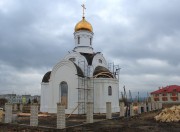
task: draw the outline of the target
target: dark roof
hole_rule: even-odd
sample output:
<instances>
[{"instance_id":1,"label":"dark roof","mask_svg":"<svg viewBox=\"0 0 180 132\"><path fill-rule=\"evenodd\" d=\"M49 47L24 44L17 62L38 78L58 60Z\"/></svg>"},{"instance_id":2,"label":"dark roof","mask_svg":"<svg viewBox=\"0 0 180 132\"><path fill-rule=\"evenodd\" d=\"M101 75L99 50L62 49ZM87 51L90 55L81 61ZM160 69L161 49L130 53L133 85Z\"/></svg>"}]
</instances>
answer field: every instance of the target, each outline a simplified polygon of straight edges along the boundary
<instances>
[{"instance_id":1,"label":"dark roof","mask_svg":"<svg viewBox=\"0 0 180 132\"><path fill-rule=\"evenodd\" d=\"M75 66L77 71L77 75L81 77L85 77L84 76L83 72L80 67L73 62L73 63Z\"/></svg>"},{"instance_id":2,"label":"dark roof","mask_svg":"<svg viewBox=\"0 0 180 132\"><path fill-rule=\"evenodd\" d=\"M155 94L168 93L176 92L180 92L180 86L176 85L169 85L171 86L167 86L153 92L151 92L151 94Z\"/></svg>"},{"instance_id":3,"label":"dark roof","mask_svg":"<svg viewBox=\"0 0 180 132\"><path fill-rule=\"evenodd\" d=\"M85 57L88 63L88 65L92 65L92 63L94 56L98 53L89 54L91 53L79 53Z\"/></svg>"},{"instance_id":4,"label":"dark roof","mask_svg":"<svg viewBox=\"0 0 180 132\"><path fill-rule=\"evenodd\" d=\"M44 76L42 80L42 82L46 83L49 82L50 77L51 73L51 71L48 71Z\"/></svg>"},{"instance_id":5,"label":"dark roof","mask_svg":"<svg viewBox=\"0 0 180 132\"><path fill-rule=\"evenodd\" d=\"M93 76L97 78L114 78L113 74L109 71L110 70L102 66L97 66L94 71Z\"/></svg>"}]
</instances>

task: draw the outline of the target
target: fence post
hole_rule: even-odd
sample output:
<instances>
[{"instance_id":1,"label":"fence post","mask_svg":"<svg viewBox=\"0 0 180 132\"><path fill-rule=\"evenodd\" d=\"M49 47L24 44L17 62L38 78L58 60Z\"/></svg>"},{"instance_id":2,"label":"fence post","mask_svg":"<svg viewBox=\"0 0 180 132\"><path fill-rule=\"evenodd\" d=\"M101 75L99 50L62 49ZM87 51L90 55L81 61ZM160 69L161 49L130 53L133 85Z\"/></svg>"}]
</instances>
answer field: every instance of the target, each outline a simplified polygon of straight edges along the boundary
<instances>
[{"instance_id":1,"label":"fence post","mask_svg":"<svg viewBox=\"0 0 180 132\"><path fill-rule=\"evenodd\" d=\"M31 110L30 113L31 111L30 122L30 126L38 126L38 104L32 104L31 106Z\"/></svg>"},{"instance_id":2,"label":"fence post","mask_svg":"<svg viewBox=\"0 0 180 132\"><path fill-rule=\"evenodd\" d=\"M87 102L87 108L86 121L88 123L93 123L93 103L91 102Z\"/></svg>"},{"instance_id":3,"label":"fence post","mask_svg":"<svg viewBox=\"0 0 180 132\"><path fill-rule=\"evenodd\" d=\"M149 101L148 103L148 110L149 112L152 111L151 103Z\"/></svg>"},{"instance_id":4,"label":"fence post","mask_svg":"<svg viewBox=\"0 0 180 132\"><path fill-rule=\"evenodd\" d=\"M134 116L134 113L133 104L134 103L130 104L130 116Z\"/></svg>"},{"instance_id":5,"label":"fence post","mask_svg":"<svg viewBox=\"0 0 180 132\"><path fill-rule=\"evenodd\" d=\"M65 106L63 104L59 103L57 103L57 127L58 129L62 129L66 127L65 113Z\"/></svg>"},{"instance_id":6,"label":"fence post","mask_svg":"<svg viewBox=\"0 0 180 132\"><path fill-rule=\"evenodd\" d=\"M155 102L153 102L151 103L151 107L152 109L150 110L155 110Z\"/></svg>"},{"instance_id":7,"label":"fence post","mask_svg":"<svg viewBox=\"0 0 180 132\"><path fill-rule=\"evenodd\" d=\"M138 103L138 114L141 114L141 103Z\"/></svg>"},{"instance_id":8,"label":"fence post","mask_svg":"<svg viewBox=\"0 0 180 132\"><path fill-rule=\"evenodd\" d=\"M120 105L120 117L124 117L125 112L124 109L124 102L121 102Z\"/></svg>"},{"instance_id":9,"label":"fence post","mask_svg":"<svg viewBox=\"0 0 180 132\"><path fill-rule=\"evenodd\" d=\"M144 111L145 112L147 112L147 107L146 102L143 103Z\"/></svg>"},{"instance_id":10,"label":"fence post","mask_svg":"<svg viewBox=\"0 0 180 132\"><path fill-rule=\"evenodd\" d=\"M8 103L6 103L5 106L5 123L11 123L12 121L12 104Z\"/></svg>"},{"instance_id":11,"label":"fence post","mask_svg":"<svg viewBox=\"0 0 180 132\"><path fill-rule=\"evenodd\" d=\"M22 113L23 108L23 104L20 104L20 110Z\"/></svg>"}]
</instances>

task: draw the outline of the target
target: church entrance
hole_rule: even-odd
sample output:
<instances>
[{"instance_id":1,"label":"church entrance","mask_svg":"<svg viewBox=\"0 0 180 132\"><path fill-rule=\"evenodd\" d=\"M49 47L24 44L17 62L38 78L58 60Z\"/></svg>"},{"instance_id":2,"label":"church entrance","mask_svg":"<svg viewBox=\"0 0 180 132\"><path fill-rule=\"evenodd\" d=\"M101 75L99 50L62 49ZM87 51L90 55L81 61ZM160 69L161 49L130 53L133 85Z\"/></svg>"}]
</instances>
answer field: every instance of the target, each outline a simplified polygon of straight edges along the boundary
<instances>
[{"instance_id":1,"label":"church entrance","mask_svg":"<svg viewBox=\"0 0 180 132\"><path fill-rule=\"evenodd\" d=\"M60 83L60 88L59 92L60 90L59 96L60 94L60 102L64 105L65 105L66 110L67 109L68 103L68 87L67 82L64 82L64 81Z\"/></svg>"}]
</instances>

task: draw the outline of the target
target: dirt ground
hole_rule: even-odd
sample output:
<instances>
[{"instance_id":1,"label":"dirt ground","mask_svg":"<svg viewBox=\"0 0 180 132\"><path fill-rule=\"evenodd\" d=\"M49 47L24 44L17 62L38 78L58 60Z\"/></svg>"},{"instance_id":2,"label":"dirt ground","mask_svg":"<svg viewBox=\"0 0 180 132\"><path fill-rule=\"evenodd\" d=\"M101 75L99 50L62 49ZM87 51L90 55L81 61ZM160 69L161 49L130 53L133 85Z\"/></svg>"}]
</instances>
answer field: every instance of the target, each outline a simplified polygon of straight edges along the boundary
<instances>
[{"instance_id":1,"label":"dirt ground","mask_svg":"<svg viewBox=\"0 0 180 132\"><path fill-rule=\"evenodd\" d=\"M95 115L94 118L94 123L90 124L86 124L85 121L85 116L73 116L67 119L67 120L66 124L67 128L63 130L57 130L56 127L56 115L46 116L48 117L42 117L44 116L39 117L39 127L30 127L29 116L23 117L18 117L16 121L12 124L5 124L1 123L0 126L0 132L4 132L9 131L9 132L14 131L32 132L37 131L37 132L60 131L73 132L71 131L78 132L94 132L92 131L98 132L96 131L103 132L120 132L118 131L125 132L142 132L140 131L149 132L180 132L180 122L176 123L165 123L157 122L154 120L154 116L155 116L161 111L153 111L155 112L142 113L144 114L133 116L135 117L128 117L118 118L118 116L117 115L113 115L113 119L111 120L105 120L105 115Z\"/></svg>"}]
</instances>

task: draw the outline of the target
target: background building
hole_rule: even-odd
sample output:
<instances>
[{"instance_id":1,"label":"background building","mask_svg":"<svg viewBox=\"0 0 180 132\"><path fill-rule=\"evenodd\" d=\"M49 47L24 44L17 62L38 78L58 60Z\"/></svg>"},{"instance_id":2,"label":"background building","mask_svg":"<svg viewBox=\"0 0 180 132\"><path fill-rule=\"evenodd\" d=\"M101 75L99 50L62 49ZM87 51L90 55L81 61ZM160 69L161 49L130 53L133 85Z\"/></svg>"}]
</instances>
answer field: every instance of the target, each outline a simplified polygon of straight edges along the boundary
<instances>
[{"instance_id":1,"label":"background building","mask_svg":"<svg viewBox=\"0 0 180 132\"><path fill-rule=\"evenodd\" d=\"M171 86L167 86L165 87L159 88L159 90L152 92L151 93L151 100L154 101L166 103L180 103L180 86L174 85L169 85Z\"/></svg>"},{"instance_id":2,"label":"background building","mask_svg":"<svg viewBox=\"0 0 180 132\"><path fill-rule=\"evenodd\" d=\"M40 96L38 95L30 96L32 95L23 95L9 94L2 94L4 95L0 95L0 99L5 99L9 102L7 103L13 103L11 104L17 103L21 103L25 104L34 102L36 100L37 103L40 103Z\"/></svg>"}]
</instances>

